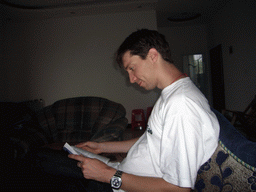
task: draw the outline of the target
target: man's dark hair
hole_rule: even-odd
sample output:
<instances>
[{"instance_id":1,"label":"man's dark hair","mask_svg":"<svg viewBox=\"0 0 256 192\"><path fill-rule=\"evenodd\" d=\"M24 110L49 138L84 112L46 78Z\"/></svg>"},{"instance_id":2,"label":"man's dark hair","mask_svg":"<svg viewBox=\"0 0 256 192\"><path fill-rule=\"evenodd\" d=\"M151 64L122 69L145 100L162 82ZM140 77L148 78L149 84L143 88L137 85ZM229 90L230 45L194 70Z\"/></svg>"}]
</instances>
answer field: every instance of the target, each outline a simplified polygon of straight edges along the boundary
<instances>
[{"instance_id":1,"label":"man's dark hair","mask_svg":"<svg viewBox=\"0 0 256 192\"><path fill-rule=\"evenodd\" d=\"M140 29L128 36L125 40L120 46L116 53L116 60L119 66L122 67L123 63L122 59L124 54L129 50L131 55L137 55L141 57L142 59L146 59L146 57L148 53L151 48L155 48L161 55L163 59L171 63L173 63L172 59L171 58L171 54L169 45L165 38L165 36L161 34L154 30L142 29Z\"/></svg>"}]
</instances>

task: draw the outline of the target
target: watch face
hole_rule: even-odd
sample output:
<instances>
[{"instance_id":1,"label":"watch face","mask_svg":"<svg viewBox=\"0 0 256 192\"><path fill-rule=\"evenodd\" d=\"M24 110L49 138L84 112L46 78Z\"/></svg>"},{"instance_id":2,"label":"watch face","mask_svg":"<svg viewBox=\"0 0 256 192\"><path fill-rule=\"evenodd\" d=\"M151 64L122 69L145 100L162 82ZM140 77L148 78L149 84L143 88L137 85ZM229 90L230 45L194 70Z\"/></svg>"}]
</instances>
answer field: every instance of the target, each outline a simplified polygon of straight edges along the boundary
<instances>
[{"instance_id":1,"label":"watch face","mask_svg":"<svg viewBox=\"0 0 256 192\"><path fill-rule=\"evenodd\" d=\"M113 177L111 180L111 187L116 188L114 189L119 189L121 187L122 181L120 177Z\"/></svg>"}]
</instances>

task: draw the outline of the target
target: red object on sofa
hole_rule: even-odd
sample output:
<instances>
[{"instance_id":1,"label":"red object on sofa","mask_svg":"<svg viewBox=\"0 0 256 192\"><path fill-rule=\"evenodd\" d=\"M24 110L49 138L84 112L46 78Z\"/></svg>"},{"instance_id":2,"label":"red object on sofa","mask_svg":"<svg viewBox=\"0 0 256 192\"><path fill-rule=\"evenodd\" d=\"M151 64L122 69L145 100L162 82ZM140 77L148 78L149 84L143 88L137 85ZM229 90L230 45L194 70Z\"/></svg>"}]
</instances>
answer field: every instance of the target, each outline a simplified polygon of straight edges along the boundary
<instances>
[{"instance_id":1,"label":"red object on sofa","mask_svg":"<svg viewBox=\"0 0 256 192\"><path fill-rule=\"evenodd\" d=\"M154 107L147 107L146 116L146 125L148 122L148 120L153 108Z\"/></svg>"},{"instance_id":2,"label":"red object on sofa","mask_svg":"<svg viewBox=\"0 0 256 192\"><path fill-rule=\"evenodd\" d=\"M145 128L145 122L146 124L145 119L144 110L142 109L135 109L133 110L132 111L132 118L131 125L132 125L131 129L133 130L137 129L141 130L145 130L146 126Z\"/></svg>"}]
</instances>

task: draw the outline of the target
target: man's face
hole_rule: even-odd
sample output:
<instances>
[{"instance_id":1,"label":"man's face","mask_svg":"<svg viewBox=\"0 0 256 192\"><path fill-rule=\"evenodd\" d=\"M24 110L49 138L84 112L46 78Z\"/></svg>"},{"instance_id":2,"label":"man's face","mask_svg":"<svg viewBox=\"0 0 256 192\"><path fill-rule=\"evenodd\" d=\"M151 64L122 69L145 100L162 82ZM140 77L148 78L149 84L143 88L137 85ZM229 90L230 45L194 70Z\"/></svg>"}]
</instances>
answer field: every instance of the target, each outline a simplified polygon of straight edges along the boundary
<instances>
[{"instance_id":1,"label":"man's face","mask_svg":"<svg viewBox=\"0 0 256 192\"><path fill-rule=\"evenodd\" d=\"M124 69L128 72L130 81L132 83L136 83L141 87L142 87L147 90L151 90L155 88L157 86L157 82L154 75L154 71L153 64L149 57L147 56L145 60L141 59L141 57L137 55L131 55L129 50L124 54L123 59L123 61Z\"/></svg>"}]
</instances>

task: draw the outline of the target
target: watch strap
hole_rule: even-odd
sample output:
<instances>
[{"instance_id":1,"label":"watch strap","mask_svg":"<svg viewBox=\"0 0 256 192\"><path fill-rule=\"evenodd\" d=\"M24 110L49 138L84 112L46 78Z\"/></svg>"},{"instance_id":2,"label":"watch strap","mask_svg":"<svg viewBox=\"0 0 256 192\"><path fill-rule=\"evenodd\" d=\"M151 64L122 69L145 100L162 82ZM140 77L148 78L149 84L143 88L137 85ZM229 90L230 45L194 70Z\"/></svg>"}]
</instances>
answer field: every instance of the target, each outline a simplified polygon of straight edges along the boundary
<instances>
[{"instance_id":1,"label":"watch strap","mask_svg":"<svg viewBox=\"0 0 256 192\"><path fill-rule=\"evenodd\" d=\"M115 176L116 176L121 178L123 172L119 170L118 169L114 175Z\"/></svg>"}]
</instances>

